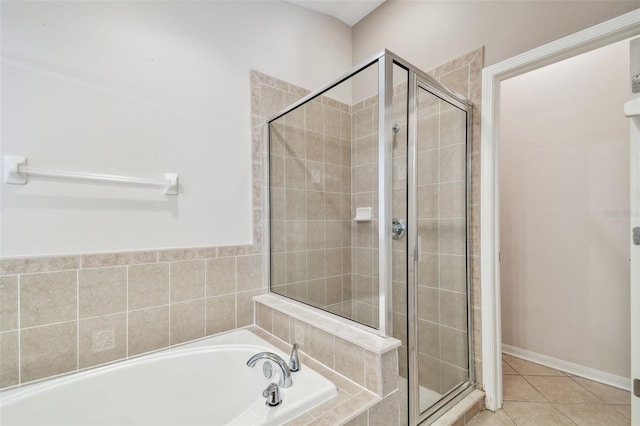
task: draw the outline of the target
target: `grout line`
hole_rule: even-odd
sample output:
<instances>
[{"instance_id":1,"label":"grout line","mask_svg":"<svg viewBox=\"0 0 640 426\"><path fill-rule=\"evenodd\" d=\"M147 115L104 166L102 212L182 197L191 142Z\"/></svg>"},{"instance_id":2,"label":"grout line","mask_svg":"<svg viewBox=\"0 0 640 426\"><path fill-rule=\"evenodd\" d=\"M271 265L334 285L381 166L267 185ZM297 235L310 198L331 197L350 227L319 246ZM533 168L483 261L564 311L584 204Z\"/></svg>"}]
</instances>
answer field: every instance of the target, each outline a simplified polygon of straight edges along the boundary
<instances>
[{"instance_id":1,"label":"grout line","mask_svg":"<svg viewBox=\"0 0 640 426\"><path fill-rule=\"evenodd\" d=\"M126 266L126 302L125 333L125 354L124 359L129 359L129 266Z\"/></svg>"},{"instance_id":2,"label":"grout line","mask_svg":"<svg viewBox=\"0 0 640 426\"><path fill-rule=\"evenodd\" d=\"M80 296L79 290L80 280L80 268L76 272L76 366L75 371L78 371L80 367L80 330L79 326L80 322L79 310Z\"/></svg>"},{"instance_id":3,"label":"grout line","mask_svg":"<svg viewBox=\"0 0 640 426\"><path fill-rule=\"evenodd\" d=\"M21 275L18 275L17 291L18 295L17 301L18 303L18 361L17 365L18 369L18 384L22 384L21 366L22 362L21 333L22 329L21 324L21 281Z\"/></svg>"}]
</instances>

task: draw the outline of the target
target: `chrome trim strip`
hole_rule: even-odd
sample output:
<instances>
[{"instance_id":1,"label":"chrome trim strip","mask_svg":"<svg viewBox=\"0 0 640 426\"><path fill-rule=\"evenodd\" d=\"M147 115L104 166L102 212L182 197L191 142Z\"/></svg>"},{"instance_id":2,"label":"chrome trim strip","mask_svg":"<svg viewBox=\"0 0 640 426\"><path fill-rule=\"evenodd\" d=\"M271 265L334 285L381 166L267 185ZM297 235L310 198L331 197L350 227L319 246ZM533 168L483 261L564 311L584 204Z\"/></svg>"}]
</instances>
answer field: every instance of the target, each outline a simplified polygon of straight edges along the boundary
<instances>
[{"instance_id":1,"label":"chrome trim strip","mask_svg":"<svg viewBox=\"0 0 640 426\"><path fill-rule=\"evenodd\" d=\"M392 70L393 62L385 55L379 59L378 124L378 191L379 195L378 208L378 252L379 272L378 277L379 305L379 331L383 336L391 333L393 329L392 302L392 242L391 236L392 200L392 152L393 134L392 125L393 75Z\"/></svg>"},{"instance_id":2,"label":"chrome trim strip","mask_svg":"<svg viewBox=\"0 0 640 426\"><path fill-rule=\"evenodd\" d=\"M407 208L408 224L407 281L407 303L408 323L407 338L408 370L409 402L409 424L414 425L420 414L419 399L419 361L417 347L418 336L417 299L417 267L418 259L417 192L417 119L418 102L416 86L417 75L413 70L409 70L408 98L409 96L407 130L408 134L407 169L408 174L407 179L408 188L407 193L408 204Z\"/></svg>"}]
</instances>

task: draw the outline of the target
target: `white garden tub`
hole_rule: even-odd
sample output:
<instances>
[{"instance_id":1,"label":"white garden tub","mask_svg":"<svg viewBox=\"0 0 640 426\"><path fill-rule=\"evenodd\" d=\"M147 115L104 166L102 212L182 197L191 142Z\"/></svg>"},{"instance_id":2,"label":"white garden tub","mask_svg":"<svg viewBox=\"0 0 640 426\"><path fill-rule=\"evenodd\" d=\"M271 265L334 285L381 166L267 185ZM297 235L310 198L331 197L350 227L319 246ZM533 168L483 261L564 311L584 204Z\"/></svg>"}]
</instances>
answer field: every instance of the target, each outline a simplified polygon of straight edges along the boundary
<instances>
[{"instance_id":1,"label":"white garden tub","mask_svg":"<svg viewBox=\"0 0 640 426\"><path fill-rule=\"evenodd\" d=\"M278 425L286 422L336 395L336 387L320 374L303 365L301 371L292 374L293 386L282 390L282 404L277 407L267 407L262 393L269 383L278 381L279 372L270 381L263 376L262 360L252 369L245 362L256 353L264 351L274 352L287 361L289 356L247 330L237 330L231 332L119 363L7 391L0 394L0 422L1 426L20 425L63 425L67 426L110 425L178 425L182 426L199 425Z\"/></svg>"}]
</instances>

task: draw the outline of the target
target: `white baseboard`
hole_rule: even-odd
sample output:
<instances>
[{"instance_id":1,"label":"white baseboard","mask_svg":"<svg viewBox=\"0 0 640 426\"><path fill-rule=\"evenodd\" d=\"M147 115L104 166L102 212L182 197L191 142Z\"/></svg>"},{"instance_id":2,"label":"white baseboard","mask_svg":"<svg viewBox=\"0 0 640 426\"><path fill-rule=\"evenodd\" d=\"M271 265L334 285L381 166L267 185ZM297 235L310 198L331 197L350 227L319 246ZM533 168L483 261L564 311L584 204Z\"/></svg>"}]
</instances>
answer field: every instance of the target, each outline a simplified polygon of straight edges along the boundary
<instances>
[{"instance_id":1,"label":"white baseboard","mask_svg":"<svg viewBox=\"0 0 640 426\"><path fill-rule=\"evenodd\" d=\"M625 390L630 392L630 379L577 364L555 358L523 349L504 344L502 344L503 353L514 356L552 368L571 374L601 383Z\"/></svg>"}]
</instances>

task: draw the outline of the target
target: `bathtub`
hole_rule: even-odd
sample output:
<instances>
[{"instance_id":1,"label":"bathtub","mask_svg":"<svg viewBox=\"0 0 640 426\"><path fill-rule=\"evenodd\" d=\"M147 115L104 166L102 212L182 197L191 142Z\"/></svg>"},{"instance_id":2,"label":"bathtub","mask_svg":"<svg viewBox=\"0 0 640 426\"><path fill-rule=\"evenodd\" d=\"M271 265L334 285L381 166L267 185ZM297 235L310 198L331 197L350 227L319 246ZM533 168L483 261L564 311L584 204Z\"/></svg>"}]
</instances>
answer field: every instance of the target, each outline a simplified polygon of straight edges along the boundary
<instances>
[{"instance_id":1,"label":"bathtub","mask_svg":"<svg viewBox=\"0 0 640 426\"><path fill-rule=\"evenodd\" d=\"M293 386L282 390L282 404L276 407L267 407L262 393L269 383L278 381L278 371L270 381L264 376L261 361L252 369L245 362L254 354L264 351L274 352L287 361L290 356L247 330L236 330L231 332L106 366L49 380L0 393L0 424L4 426L15 425L63 425L67 426L110 425L178 425L182 426L199 425L280 425L337 395L336 387L326 378L304 365L299 372L292 373Z\"/></svg>"}]
</instances>

